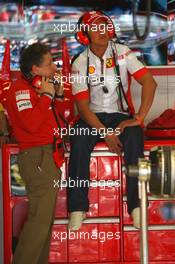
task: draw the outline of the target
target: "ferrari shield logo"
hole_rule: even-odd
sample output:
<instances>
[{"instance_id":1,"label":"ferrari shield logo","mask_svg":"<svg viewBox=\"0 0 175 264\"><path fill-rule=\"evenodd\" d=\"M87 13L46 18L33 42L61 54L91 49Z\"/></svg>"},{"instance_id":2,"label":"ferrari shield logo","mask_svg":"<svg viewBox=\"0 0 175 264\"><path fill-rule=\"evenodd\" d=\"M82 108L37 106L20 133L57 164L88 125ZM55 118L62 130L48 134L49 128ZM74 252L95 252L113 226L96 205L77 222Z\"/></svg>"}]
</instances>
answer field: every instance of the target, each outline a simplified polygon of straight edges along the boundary
<instances>
[{"instance_id":1,"label":"ferrari shield logo","mask_svg":"<svg viewBox=\"0 0 175 264\"><path fill-rule=\"evenodd\" d=\"M106 61L106 68L109 68L114 67L114 62L113 58L107 58Z\"/></svg>"}]
</instances>

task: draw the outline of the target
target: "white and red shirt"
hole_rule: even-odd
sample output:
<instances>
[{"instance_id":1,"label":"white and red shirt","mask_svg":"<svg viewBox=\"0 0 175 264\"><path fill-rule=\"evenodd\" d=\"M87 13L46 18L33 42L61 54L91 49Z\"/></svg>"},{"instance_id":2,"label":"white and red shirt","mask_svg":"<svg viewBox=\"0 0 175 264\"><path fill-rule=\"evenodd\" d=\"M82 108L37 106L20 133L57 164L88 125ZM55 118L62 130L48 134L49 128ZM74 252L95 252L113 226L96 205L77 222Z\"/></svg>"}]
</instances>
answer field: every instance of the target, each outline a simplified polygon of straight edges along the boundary
<instances>
[{"instance_id":1,"label":"white and red shirt","mask_svg":"<svg viewBox=\"0 0 175 264\"><path fill-rule=\"evenodd\" d=\"M99 112L113 113L114 112L122 112L119 108L117 88L119 80L117 76L114 58L116 57L119 65L121 81L126 94L130 84L130 77L133 76L137 81L148 72L147 68L140 62L132 51L126 46L121 44L117 44L109 41L108 46L101 60L91 51L89 47L84 51L73 61L72 68L73 96L74 95L76 101L86 99L90 99L90 104L89 106L91 111L96 113ZM104 77L104 84L108 91L107 93L104 93L102 86L100 82L100 77ZM89 85L90 89L88 88L87 81L89 81ZM89 80L87 79L89 74ZM114 51L113 55L112 49Z\"/></svg>"}]
</instances>

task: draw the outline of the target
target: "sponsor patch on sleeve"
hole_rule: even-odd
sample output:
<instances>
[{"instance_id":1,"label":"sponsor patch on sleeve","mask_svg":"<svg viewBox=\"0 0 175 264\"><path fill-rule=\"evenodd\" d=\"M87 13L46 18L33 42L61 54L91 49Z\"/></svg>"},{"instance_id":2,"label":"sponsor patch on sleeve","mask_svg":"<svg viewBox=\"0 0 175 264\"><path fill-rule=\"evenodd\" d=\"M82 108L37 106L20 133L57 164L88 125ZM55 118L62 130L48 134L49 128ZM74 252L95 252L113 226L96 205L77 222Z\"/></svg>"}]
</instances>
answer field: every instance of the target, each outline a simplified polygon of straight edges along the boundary
<instances>
[{"instance_id":1,"label":"sponsor patch on sleeve","mask_svg":"<svg viewBox=\"0 0 175 264\"><path fill-rule=\"evenodd\" d=\"M32 105L30 100L23 100L18 102L17 103L17 107L19 112L23 110L29 109L32 108Z\"/></svg>"},{"instance_id":2,"label":"sponsor patch on sleeve","mask_svg":"<svg viewBox=\"0 0 175 264\"><path fill-rule=\"evenodd\" d=\"M127 56L133 52L130 50L126 52L125 55L126 56Z\"/></svg>"}]
</instances>

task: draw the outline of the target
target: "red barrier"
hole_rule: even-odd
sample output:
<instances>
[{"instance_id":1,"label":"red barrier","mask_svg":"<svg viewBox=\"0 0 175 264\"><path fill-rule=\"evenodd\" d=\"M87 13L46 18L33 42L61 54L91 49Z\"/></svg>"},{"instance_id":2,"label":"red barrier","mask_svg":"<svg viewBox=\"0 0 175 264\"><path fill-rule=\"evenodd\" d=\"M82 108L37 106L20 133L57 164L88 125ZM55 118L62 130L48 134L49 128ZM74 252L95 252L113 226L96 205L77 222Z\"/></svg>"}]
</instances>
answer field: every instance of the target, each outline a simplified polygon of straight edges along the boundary
<instances>
[{"instance_id":1,"label":"red barrier","mask_svg":"<svg viewBox=\"0 0 175 264\"><path fill-rule=\"evenodd\" d=\"M139 263L140 256L139 233L132 225L132 221L130 217L127 213L126 198L121 187L123 178L121 158L110 152L104 143L98 143L91 156L90 171L91 185L89 193L90 209L87 214L87 218L78 233L86 237L75 236L76 233L70 234L67 230L68 217L66 191L65 186L59 190L56 206L55 215L55 219L53 227L49 263L100 263L107 264L126 263L130 264ZM3 201L4 219L4 264L10 264L12 259L12 237L18 238L25 220L27 211L27 200L26 196L14 195L12 185L11 178L10 165L11 155L18 153L18 145L5 145L2 150ZM175 264L175 219L168 220L163 217L161 209L166 204L166 200L162 199L154 199L150 196L148 211L149 219L149 232L150 264ZM145 150L148 151L152 147L158 145L175 145L175 141L145 141ZM63 179L67 178L68 171L69 153L66 153L66 160L63 175ZM175 205L175 199L171 202Z\"/></svg>"}]
</instances>

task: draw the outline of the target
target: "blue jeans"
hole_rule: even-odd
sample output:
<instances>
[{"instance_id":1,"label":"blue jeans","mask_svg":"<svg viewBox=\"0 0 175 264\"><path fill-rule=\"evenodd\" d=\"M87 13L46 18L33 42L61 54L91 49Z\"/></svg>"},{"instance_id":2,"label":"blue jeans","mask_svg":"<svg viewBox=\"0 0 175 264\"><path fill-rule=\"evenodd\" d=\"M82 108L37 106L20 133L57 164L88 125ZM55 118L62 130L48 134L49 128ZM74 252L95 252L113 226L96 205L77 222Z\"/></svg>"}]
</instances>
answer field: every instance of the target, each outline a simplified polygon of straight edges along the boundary
<instances>
[{"instance_id":1,"label":"blue jeans","mask_svg":"<svg viewBox=\"0 0 175 264\"><path fill-rule=\"evenodd\" d=\"M91 133L84 135L80 135L79 133L70 137L71 145L71 149L69 167L69 183L71 179L72 180L77 181L77 179L86 182L86 185L82 186L78 185L74 187L68 187L68 208L69 212L78 211L89 211L88 188L88 183L90 172L89 173L90 156L93 149L97 142L101 141L100 135L92 135ZM119 138L122 143L123 147L125 166L137 164L139 158L144 156L143 152L144 150L144 141L143 132L140 126L134 126L125 128L124 132L119 135ZM133 209L139 206L138 189L138 179L134 177L131 178L127 176L126 178L127 198L128 212L130 215ZM111 128L115 129L121 122L127 119L133 117L120 113L96 113L96 114L100 121L104 124L106 128ZM90 132L92 129L87 123L80 119L74 126L75 129L80 128L89 129Z\"/></svg>"}]
</instances>

